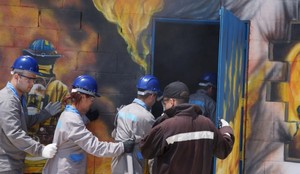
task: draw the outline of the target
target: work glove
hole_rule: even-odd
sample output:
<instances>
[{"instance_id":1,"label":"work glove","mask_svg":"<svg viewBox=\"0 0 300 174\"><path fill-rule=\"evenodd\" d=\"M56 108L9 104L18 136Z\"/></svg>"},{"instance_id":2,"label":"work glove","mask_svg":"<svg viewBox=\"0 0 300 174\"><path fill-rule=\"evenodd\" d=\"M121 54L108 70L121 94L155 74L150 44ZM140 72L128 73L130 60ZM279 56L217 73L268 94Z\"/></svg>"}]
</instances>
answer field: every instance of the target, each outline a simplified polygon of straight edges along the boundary
<instances>
[{"instance_id":1,"label":"work glove","mask_svg":"<svg viewBox=\"0 0 300 174\"><path fill-rule=\"evenodd\" d=\"M219 129L225 126L229 126L229 124L226 120L222 119L220 119L218 125Z\"/></svg>"},{"instance_id":2,"label":"work glove","mask_svg":"<svg viewBox=\"0 0 300 174\"><path fill-rule=\"evenodd\" d=\"M132 152L134 148L135 142L134 140L128 140L124 142L123 141L124 148L124 152L127 153L131 153Z\"/></svg>"},{"instance_id":3,"label":"work glove","mask_svg":"<svg viewBox=\"0 0 300 174\"><path fill-rule=\"evenodd\" d=\"M47 110L50 114L51 115L53 116L57 114L62 111L62 107L61 102L57 101L58 102L50 102L46 105L45 110Z\"/></svg>"},{"instance_id":4,"label":"work glove","mask_svg":"<svg viewBox=\"0 0 300 174\"><path fill-rule=\"evenodd\" d=\"M86 112L86 117L91 121L97 120L99 116L99 112L97 108L95 107L91 107L87 113Z\"/></svg>"},{"instance_id":5,"label":"work glove","mask_svg":"<svg viewBox=\"0 0 300 174\"><path fill-rule=\"evenodd\" d=\"M57 151L57 147L56 143L51 143L53 144L49 144L45 146L42 152L42 157L47 158L53 158Z\"/></svg>"},{"instance_id":6,"label":"work glove","mask_svg":"<svg viewBox=\"0 0 300 174\"><path fill-rule=\"evenodd\" d=\"M218 124L220 125L218 125L219 129L226 126L230 126L228 122L226 120L222 119L220 119ZM227 133L223 133L229 136L230 137L231 137L229 133L225 132Z\"/></svg>"}]
</instances>

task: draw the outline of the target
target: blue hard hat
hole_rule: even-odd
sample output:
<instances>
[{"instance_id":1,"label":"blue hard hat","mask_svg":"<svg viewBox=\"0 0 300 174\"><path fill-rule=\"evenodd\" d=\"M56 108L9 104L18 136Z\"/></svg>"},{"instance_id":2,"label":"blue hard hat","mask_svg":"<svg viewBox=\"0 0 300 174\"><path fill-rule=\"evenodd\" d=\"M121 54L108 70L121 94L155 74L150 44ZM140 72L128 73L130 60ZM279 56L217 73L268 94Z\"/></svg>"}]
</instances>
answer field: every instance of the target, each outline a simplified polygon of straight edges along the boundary
<instances>
[{"instance_id":1,"label":"blue hard hat","mask_svg":"<svg viewBox=\"0 0 300 174\"><path fill-rule=\"evenodd\" d=\"M40 75L39 70L38 64L36 60L30 56L26 55L25 55L18 57L15 61L12 66L11 65L12 70L18 69L21 70L25 70L35 74Z\"/></svg>"},{"instance_id":2,"label":"blue hard hat","mask_svg":"<svg viewBox=\"0 0 300 174\"><path fill-rule=\"evenodd\" d=\"M97 96L97 97L101 96L97 93L97 88L98 88L97 84L94 78L88 75L79 75L74 81L72 85L72 92L79 92L93 96Z\"/></svg>"},{"instance_id":3,"label":"blue hard hat","mask_svg":"<svg viewBox=\"0 0 300 174\"><path fill-rule=\"evenodd\" d=\"M157 78L152 75L144 75L146 76L142 76L138 81L136 87L138 90L138 94L145 95L147 93L154 93L160 95L161 95L161 92L159 82Z\"/></svg>"},{"instance_id":4,"label":"blue hard hat","mask_svg":"<svg viewBox=\"0 0 300 174\"><path fill-rule=\"evenodd\" d=\"M217 74L212 72L205 72L200 78L199 86L206 86L210 85L215 87L216 89L217 85Z\"/></svg>"}]
</instances>

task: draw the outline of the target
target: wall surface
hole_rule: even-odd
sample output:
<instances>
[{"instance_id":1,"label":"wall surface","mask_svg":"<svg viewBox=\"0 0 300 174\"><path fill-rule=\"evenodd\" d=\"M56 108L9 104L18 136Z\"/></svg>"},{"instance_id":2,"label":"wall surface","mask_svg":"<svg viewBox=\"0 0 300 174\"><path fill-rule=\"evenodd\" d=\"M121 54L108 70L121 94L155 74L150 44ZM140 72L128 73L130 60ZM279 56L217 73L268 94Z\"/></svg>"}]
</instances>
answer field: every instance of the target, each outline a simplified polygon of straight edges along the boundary
<instances>
[{"instance_id":1,"label":"wall surface","mask_svg":"<svg viewBox=\"0 0 300 174\"><path fill-rule=\"evenodd\" d=\"M50 58L52 54L60 56L44 67L47 76L43 77L46 93L38 98L41 102L47 96L49 100L62 100L61 94L65 88L70 88L73 79L79 74L90 74L97 79L101 96L96 102L96 106L100 113L98 119L90 123L89 128L100 140L112 141L110 134L113 128L113 122L117 106L130 103L136 94L135 87L136 80L142 75L151 72L152 60L151 56L152 22L153 17L189 19L218 19L218 11L221 5L226 7L241 19L250 21L250 32L247 91L246 96L246 125L244 154L237 154L244 158L244 173L251 174L264 174L297 173L300 166L300 135L298 131L299 114L296 110L300 104L299 78L300 26L299 0L247 0L243 1L225 0L204 0L200 1L192 0L149 0L145 1L133 0L95 0L91 1L73 0L1 0L0 5L0 72L2 76L0 80L0 88L4 87L9 79L10 68L15 58L28 51L32 42L39 39L49 40L56 51L44 59ZM88 156L88 173L110 173L110 158L101 158ZM28 173L40 172L44 162L28 156L26 163ZM49 134L55 125L51 122L44 125L37 125L46 128L47 132L42 132L39 127L31 131L38 134L37 138L46 141L41 135ZM226 172L220 171L216 173L236 173L237 161L226 162ZM234 128L234 119L230 123ZM37 90L31 93L37 95Z\"/></svg>"}]
</instances>

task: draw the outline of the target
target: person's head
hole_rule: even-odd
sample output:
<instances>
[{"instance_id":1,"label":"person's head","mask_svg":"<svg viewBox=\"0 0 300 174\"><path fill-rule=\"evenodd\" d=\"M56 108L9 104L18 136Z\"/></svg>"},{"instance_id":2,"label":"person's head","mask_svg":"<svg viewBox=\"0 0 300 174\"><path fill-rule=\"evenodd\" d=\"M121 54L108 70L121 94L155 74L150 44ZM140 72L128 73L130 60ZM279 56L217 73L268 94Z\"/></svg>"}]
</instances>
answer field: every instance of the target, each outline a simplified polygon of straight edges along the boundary
<instances>
[{"instance_id":1,"label":"person's head","mask_svg":"<svg viewBox=\"0 0 300 174\"><path fill-rule=\"evenodd\" d=\"M94 78L88 75L80 75L73 81L71 93L70 96L72 106L73 105L77 108L80 113L84 114L89 110L93 103L95 99L95 97L100 97L100 96L97 91L98 89L97 83L96 82Z\"/></svg>"},{"instance_id":2,"label":"person's head","mask_svg":"<svg viewBox=\"0 0 300 174\"><path fill-rule=\"evenodd\" d=\"M158 97L162 94L161 93L159 82L157 78L152 75L144 75L146 76L142 76L138 81L136 85L138 98L144 101L146 105L150 108L153 106L157 98Z\"/></svg>"},{"instance_id":3,"label":"person's head","mask_svg":"<svg viewBox=\"0 0 300 174\"><path fill-rule=\"evenodd\" d=\"M167 85L164 89L161 102L163 102L162 103L164 110L171 108L180 104L187 103L189 99L189 90L185 83L179 81L175 81Z\"/></svg>"},{"instance_id":4,"label":"person's head","mask_svg":"<svg viewBox=\"0 0 300 174\"><path fill-rule=\"evenodd\" d=\"M213 98L214 98L216 94L217 84L217 74L212 72L206 72L204 73L203 73L198 84L200 89L202 89L206 90L208 95Z\"/></svg>"},{"instance_id":5,"label":"person's head","mask_svg":"<svg viewBox=\"0 0 300 174\"><path fill-rule=\"evenodd\" d=\"M30 56L21 56L16 59L11 67L12 68L11 73L12 75L11 82L16 89L19 94L28 93L33 86L36 78L36 75L39 75L39 68L36 60Z\"/></svg>"}]
</instances>

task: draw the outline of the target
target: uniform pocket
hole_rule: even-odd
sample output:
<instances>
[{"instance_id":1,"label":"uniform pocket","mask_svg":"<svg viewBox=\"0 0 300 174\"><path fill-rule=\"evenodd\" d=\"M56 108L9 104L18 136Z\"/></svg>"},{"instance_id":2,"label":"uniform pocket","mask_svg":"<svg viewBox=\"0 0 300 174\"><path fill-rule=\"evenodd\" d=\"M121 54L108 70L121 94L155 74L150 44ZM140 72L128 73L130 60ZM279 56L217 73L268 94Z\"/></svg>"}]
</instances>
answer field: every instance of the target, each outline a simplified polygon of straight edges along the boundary
<instances>
[{"instance_id":1,"label":"uniform pocket","mask_svg":"<svg viewBox=\"0 0 300 174\"><path fill-rule=\"evenodd\" d=\"M79 163L80 162L84 159L84 154L80 153L81 154L71 154L69 155L69 159L73 162Z\"/></svg>"}]
</instances>

